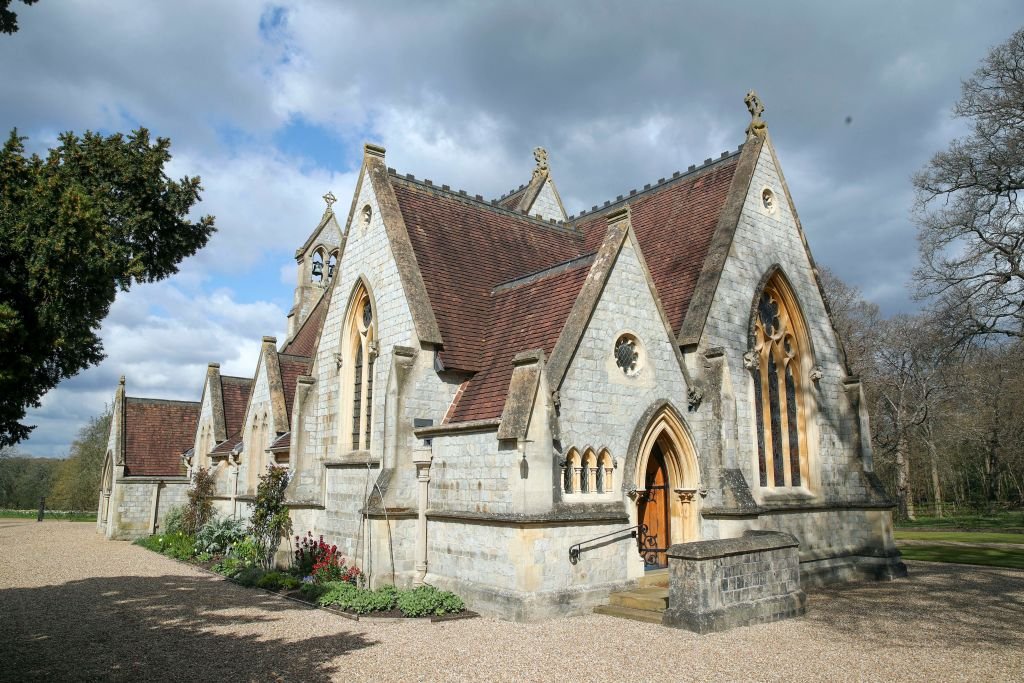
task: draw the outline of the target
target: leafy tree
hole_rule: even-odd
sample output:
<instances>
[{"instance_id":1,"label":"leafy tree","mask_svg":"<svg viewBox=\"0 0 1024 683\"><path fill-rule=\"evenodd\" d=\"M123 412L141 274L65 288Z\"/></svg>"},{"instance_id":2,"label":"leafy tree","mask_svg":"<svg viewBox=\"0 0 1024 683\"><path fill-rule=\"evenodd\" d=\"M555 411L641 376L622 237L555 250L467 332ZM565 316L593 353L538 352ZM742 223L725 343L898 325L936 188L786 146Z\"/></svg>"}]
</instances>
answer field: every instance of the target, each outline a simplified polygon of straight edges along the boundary
<instances>
[{"instance_id":1,"label":"leafy tree","mask_svg":"<svg viewBox=\"0 0 1024 683\"><path fill-rule=\"evenodd\" d=\"M36 509L41 497L47 497L47 508L53 508L48 498L61 460L49 458L37 458L15 455L0 458L0 508L17 509Z\"/></svg>"},{"instance_id":2,"label":"leafy tree","mask_svg":"<svg viewBox=\"0 0 1024 683\"><path fill-rule=\"evenodd\" d=\"M284 538L289 537L291 530L291 522L288 510L285 504L286 491L289 481L289 472L286 468L270 466L265 474L260 477L255 503L249 522L249 534L254 540L258 549L260 561L265 568L271 568L274 556Z\"/></svg>"},{"instance_id":3,"label":"leafy tree","mask_svg":"<svg viewBox=\"0 0 1024 683\"><path fill-rule=\"evenodd\" d=\"M101 415L92 418L89 423L80 429L76 439L71 446L69 457L62 461L58 469L51 495L52 500L51 508L63 510L94 510L97 506L102 472L110 428L111 412L109 408Z\"/></svg>"},{"instance_id":4,"label":"leafy tree","mask_svg":"<svg viewBox=\"0 0 1024 683\"><path fill-rule=\"evenodd\" d=\"M147 129L140 129L127 136L87 132L80 138L71 132L60 135L60 142L44 159L36 155L26 156L22 138L14 130L0 151L0 268L0 446L19 442L33 429L20 423L29 407L38 407L41 396L62 380L103 359L102 344L96 333L118 291L127 291L133 282L153 282L177 272L177 264L206 244L215 227L210 215L193 222L186 217L200 197L200 178L188 176L173 182L162 170L170 159L168 139L158 138L152 143Z\"/></svg>"},{"instance_id":5,"label":"leafy tree","mask_svg":"<svg viewBox=\"0 0 1024 683\"><path fill-rule=\"evenodd\" d=\"M10 6L14 0L0 0L0 33L11 34L17 32L18 28L16 13L9 9ZM22 4L29 5L34 4L39 0L21 0Z\"/></svg>"},{"instance_id":6,"label":"leafy tree","mask_svg":"<svg viewBox=\"0 0 1024 683\"><path fill-rule=\"evenodd\" d=\"M961 342L986 335L1024 336L1024 208L1019 194L1024 188L1024 29L1019 30L1005 43L994 48L973 76L962 84L962 96L954 108L954 115L970 120L971 134L951 142L948 149L937 154L914 179L921 262L915 272L920 298L936 297L936 307Z\"/></svg>"}]
</instances>

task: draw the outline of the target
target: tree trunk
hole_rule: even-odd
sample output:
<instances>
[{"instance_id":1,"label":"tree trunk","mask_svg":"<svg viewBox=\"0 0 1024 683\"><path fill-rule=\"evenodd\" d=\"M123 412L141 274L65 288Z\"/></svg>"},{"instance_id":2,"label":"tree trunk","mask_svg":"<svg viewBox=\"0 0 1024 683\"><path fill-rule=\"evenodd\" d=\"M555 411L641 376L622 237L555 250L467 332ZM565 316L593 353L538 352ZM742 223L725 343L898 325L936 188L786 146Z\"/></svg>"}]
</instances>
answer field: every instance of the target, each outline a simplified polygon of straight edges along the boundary
<instances>
[{"instance_id":1,"label":"tree trunk","mask_svg":"<svg viewBox=\"0 0 1024 683\"><path fill-rule=\"evenodd\" d=\"M937 456L936 447L930 438L925 440L928 446L930 460L934 502L936 516L943 517L943 500L937 460Z\"/></svg>"},{"instance_id":2,"label":"tree trunk","mask_svg":"<svg viewBox=\"0 0 1024 683\"><path fill-rule=\"evenodd\" d=\"M900 520L914 520L915 518L909 487L909 439L900 420L896 449L897 488L897 515Z\"/></svg>"}]
</instances>

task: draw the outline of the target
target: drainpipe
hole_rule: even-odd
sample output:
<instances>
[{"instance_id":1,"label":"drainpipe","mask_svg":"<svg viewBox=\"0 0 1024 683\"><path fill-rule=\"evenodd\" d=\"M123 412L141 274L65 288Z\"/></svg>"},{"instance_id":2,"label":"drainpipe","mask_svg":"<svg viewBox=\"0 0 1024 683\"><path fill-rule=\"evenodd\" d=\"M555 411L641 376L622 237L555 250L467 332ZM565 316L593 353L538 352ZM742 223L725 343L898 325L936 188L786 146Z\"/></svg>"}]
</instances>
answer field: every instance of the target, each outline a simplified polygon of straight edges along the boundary
<instances>
[{"instance_id":1,"label":"drainpipe","mask_svg":"<svg viewBox=\"0 0 1024 683\"><path fill-rule=\"evenodd\" d=\"M416 449L413 454L413 461L416 468L418 484L418 512L416 546L416 556L414 586L424 585L427 569L427 523L426 514L428 499L428 487L430 479L430 467L432 460L432 451L424 449Z\"/></svg>"}]
</instances>

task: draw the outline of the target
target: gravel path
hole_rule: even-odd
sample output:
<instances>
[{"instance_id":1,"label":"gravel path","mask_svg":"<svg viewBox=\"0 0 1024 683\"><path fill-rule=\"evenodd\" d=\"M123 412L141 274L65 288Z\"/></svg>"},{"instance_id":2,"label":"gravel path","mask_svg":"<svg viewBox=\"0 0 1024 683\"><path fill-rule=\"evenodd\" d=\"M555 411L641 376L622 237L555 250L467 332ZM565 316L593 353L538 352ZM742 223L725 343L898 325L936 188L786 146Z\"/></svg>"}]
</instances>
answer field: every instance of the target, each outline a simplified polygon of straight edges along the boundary
<instances>
[{"instance_id":1,"label":"gravel path","mask_svg":"<svg viewBox=\"0 0 1024 683\"><path fill-rule=\"evenodd\" d=\"M305 607L261 591L245 589L127 543L100 540L89 523L0 520L0 681L55 680L363 681L514 680L700 681L775 680L1021 680L1024 676L1024 572L938 564L911 563L912 580L885 584L854 584L812 592L807 617L700 637L686 632L596 615L525 625L478 618L441 624L364 624Z\"/></svg>"}]
</instances>

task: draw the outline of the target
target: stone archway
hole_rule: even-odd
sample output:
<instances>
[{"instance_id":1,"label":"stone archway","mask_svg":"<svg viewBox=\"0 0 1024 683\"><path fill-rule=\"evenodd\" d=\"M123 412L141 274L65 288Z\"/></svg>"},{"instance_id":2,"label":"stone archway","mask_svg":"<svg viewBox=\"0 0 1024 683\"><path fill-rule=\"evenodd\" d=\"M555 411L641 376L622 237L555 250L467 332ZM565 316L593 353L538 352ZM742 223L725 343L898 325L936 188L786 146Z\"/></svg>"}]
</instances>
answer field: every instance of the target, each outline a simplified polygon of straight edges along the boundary
<instances>
[{"instance_id":1,"label":"stone archway","mask_svg":"<svg viewBox=\"0 0 1024 683\"><path fill-rule=\"evenodd\" d=\"M637 524L647 526L649 533L645 538L642 533L639 539L641 554L647 567L665 566L665 550L673 544L700 540L699 510L700 498L697 494L701 479L696 453L689 431L676 411L667 402L654 412L636 445L630 495L634 502Z\"/></svg>"}]
</instances>

